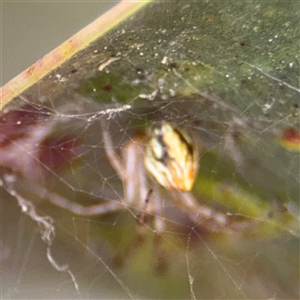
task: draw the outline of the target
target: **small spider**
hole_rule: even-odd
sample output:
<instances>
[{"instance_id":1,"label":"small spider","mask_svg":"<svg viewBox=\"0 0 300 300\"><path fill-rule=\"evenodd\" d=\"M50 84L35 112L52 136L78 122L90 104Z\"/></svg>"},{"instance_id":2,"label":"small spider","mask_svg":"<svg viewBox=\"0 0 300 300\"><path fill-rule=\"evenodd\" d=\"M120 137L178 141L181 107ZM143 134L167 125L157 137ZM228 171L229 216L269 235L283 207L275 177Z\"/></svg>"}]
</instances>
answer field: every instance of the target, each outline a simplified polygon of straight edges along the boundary
<instances>
[{"instance_id":1,"label":"small spider","mask_svg":"<svg viewBox=\"0 0 300 300\"><path fill-rule=\"evenodd\" d=\"M137 219L139 223L143 223L144 217L148 215L152 216L155 232L161 234L164 230L163 206L164 202L158 184L167 190L172 200L180 210L184 211L192 221L211 231L228 231L244 228L245 222L236 220L231 217L199 202L190 192L193 187L198 170L199 150L188 133L171 123L165 121L158 123L150 128L147 135L138 134L123 145L121 157L116 151L105 122L102 119L101 124L105 152L110 163L123 183L124 189L123 200L107 200L96 205L84 206L66 199L41 187L36 192L53 203L76 214L88 216L105 214L127 209L136 209L139 213Z\"/></svg>"},{"instance_id":2,"label":"small spider","mask_svg":"<svg viewBox=\"0 0 300 300\"><path fill-rule=\"evenodd\" d=\"M33 193L51 202L76 214L89 216L94 215L99 215L126 209L136 209L139 213L137 219L139 223L143 223L145 216L149 215L153 217L155 233L161 234L164 230L163 212L164 200L161 194L158 184L167 190L172 200L180 210L184 211L193 222L213 231L240 229L243 222L237 221L223 213L217 212L210 207L200 203L190 192L194 184L198 169L199 155L199 150L188 133L171 123L163 121L151 126L146 135L138 134L123 145L121 157L116 151L105 122L101 118L102 135L105 152L110 163L123 183L124 188L123 199L119 200L107 200L95 205L85 206L67 199L55 193L38 183L42 167L46 165L41 155L39 148L43 149L44 142L51 133L55 124L55 120L48 120L48 113L34 107L25 107L21 110L9 112L1 118L2 129L0 133L2 157L1 167L10 167L17 175L37 181L30 188ZM19 124L24 124L21 128ZM74 148L72 153L76 153ZM40 153L38 157L35 153Z\"/></svg>"},{"instance_id":3,"label":"small spider","mask_svg":"<svg viewBox=\"0 0 300 300\"><path fill-rule=\"evenodd\" d=\"M4 115L0 119L2 126L0 132L1 166L12 171L13 176L9 176L9 173L3 172L3 177L1 183L12 195L16 195L15 187L21 177L28 182L31 193L37 196L78 215L88 216L105 214L123 210L127 210L135 215L138 224L143 225L149 216L151 216L156 237L155 241L156 245L157 270L165 271L164 251L160 250L161 235L164 231L164 198L160 190L164 187L167 197L195 223L211 231L223 231L242 230L250 222L237 220L200 203L191 193L196 177L199 166L199 150L188 133L174 124L164 121L155 124L149 128L147 134L137 134L122 146L121 157L117 152L113 143L105 121L101 118L102 135L105 153L110 163L123 183L124 188L123 199L119 200L107 200L97 204L86 206L69 200L45 187L40 181L44 168L51 171L60 166L60 160L54 159L51 164L47 163L49 145L55 148L55 153L61 154L61 141L51 140L51 134L56 123L55 119L48 118L48 113L34 107L25 107L18 111L12 111ZM72 143L64 154L62 162L70 160L81 153L79 145ZM136 241L143 241L143 235L141 231ZM127 253L133 250L130 246Z\"/></svg>"}]
</instances>

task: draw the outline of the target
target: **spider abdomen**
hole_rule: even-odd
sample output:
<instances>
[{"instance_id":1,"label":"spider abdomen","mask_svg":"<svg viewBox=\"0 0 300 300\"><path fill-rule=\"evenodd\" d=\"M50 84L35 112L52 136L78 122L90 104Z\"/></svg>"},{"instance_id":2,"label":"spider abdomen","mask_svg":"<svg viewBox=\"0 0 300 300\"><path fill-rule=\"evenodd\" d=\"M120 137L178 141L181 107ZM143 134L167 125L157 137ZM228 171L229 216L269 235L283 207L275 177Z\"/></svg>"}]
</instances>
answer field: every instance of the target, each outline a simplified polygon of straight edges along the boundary
<instances>
[{"instance_id":1,"label":"spider abdomen","mask_svg":"<svg viewBox=\"0 0 300 300\"><path fill-rule=\"evenodd\" d=\"M198 167L197 158L198 156L191 137L185 132L177 128L173 125L167 122L162 122L159 126L155 126L151 131L149 140L146 147L145 165L150 174L156 179L159 184L168 189L174 189L188 191L192 189L195 179Z\"/></svg>"}]
</instances>

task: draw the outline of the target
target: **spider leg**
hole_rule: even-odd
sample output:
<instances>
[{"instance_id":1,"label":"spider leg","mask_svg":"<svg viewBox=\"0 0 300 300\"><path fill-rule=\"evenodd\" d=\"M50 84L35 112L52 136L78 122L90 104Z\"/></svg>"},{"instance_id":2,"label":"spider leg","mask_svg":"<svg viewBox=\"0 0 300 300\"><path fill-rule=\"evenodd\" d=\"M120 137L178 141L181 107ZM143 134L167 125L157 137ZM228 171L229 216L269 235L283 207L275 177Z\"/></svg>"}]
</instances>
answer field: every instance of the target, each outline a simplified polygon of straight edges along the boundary
<instances>
[{"instance_id":1,"label":"spider leg","mask_svg":"<svg viewBox=\"0 0 300 300\"><path fill-rule=\"evenodd\" d=\"M153 252L155 268L156 272L161 275L165 273L168 267L168 262L166 258L166 254L163 248L163 236L164 228L163 209L163 201L162 196L160 192L160 188L157 183L153 183L154 194L151 199L153 200L153 207L152 212L153 210L154 224L154 229Z\"/></svg>"},{"instance_id":2,"label":"spider leg","mask_svg":"<svg viewBox=\"0 0 300 300\"><path fill-rule=\"evenodd\" d=\"M41 198L46 199L57 206L64 208L75 214L85 216L99 215L103 214L110 213L121 210L125 208L123 201L115 200L109 200L105 202L93 205L85 206L71 201L57 194L52 192L41 186L33 188L34 193Z\"/></svg>"},{"instance_id":3,"label":"spider leg","mask_svg":"<svg viewBox=\"0 0 300 300\"><path fill-rule=\"evenodd\" d=\"M122 180L126 180L126 169L124 164L121 158L115 150L115 146L114 146L110 135L106 127L107 127L106 122L105 122L102 117L100 120L104 145L104 149L109 160L111 164L115 170L118 174L118 175Z\"/></svg>"},{"instance_id":4,"label":"spider leg","mask_svg":"<svg viewBox=\"0 0 300 300\"><path fill-rule=\"evenodd\" d=\"M145 230L150 228L146 226L147 220L147 216L152 215L154 224L154 230L153 249L153 253L155 264L155 269L157 273L162 274L166 271L168 264L166 260L166 256L162 246L162 234L164 229L164 225L162 215L162 200L159 192L159 188L157 184L154 184L154 191L152 188L148 191L145 199L142 208L137 216L137 224L139 225L137 228L137 235L133 242L129 246L126 251L128 258L129 254L131 257L135 251L141 246L145 243L146 237L147 235ZM119 262L122 261L120 256L116 256L116 260L120 266Z\"/></svg>"},{"instance_id":5,"label":"spider leg","mask_svg":"<svg viewBox=\"0 0 300 300\"><path fill-rule=\"evenodd\" d=\"M192 221L193 220L196 224L199 224L204 227L208 230L213 231L231 231L240 231L246 228L250 224L250 220L238 220L233 218L233 217L221 212L219 212L208 206L198 202L191 193L172 190L173 199L176 205L186 212Z\"/></svg>"},{"instance_id":6,"label":"spider leg","mask_svg":"<svg viewBox=\"0 0 300 300\"><path fill-rule=\"evenodd\" d=\"M154 224L155 232L159 235L163 233L164 229L163 210L163 200L160 192L160 188L157 183L156 185L154 182L153 186L154 192L153 202L154 206L153 212L154 210Z\"/></svg>"},{"instance_id":7,"label":"spider leg","mask_svg":"<svg viewBox=\"0 0 300 300\"><path fill-rule=\"evenodd\" d=\"M149 203L152 192L153 194L153 189L150 189L148 193L147 194L145 201L144 206L140 212L139 213L137 217L137 222L139 225L143 225L144 224L146 220L147 210L149 206Z\"/></svg>"},{"instance_id":8,"label":"spider leg","mask_svg":"<svg viewBox=\"0 0 300 300\"><path fill-rule=\"evenodd\" d=\"M164 230L163 211L162 201L158 186L154 183L154 189L150 189L147 194L143 207L137 216L137 222L139 225L143 225L147 222L146 217L147 219L147 215L152 215L153 218L154 228L155 233L158 235L162 234Z\"/></svg>"}]
</instances>

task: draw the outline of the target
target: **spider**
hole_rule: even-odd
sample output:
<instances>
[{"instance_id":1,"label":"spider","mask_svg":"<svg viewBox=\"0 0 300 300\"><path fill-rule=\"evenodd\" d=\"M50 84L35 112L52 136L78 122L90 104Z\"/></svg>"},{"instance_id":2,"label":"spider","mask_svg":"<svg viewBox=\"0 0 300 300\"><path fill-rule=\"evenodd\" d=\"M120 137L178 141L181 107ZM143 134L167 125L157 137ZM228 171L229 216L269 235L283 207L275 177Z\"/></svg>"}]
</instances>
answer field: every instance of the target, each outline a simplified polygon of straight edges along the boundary
<instances>
[{"instance_id":1,"label":"spider","mask_svg":"<svg viewBox=\"0 0 300 300\"><path fill-rule=\"evenodd\" d=\"M41 167L42 163L39 163L39 158L35 157L36 147L42 144L52 131L55 121L47 120L47 115L40 114L38 109L24 110L24 116L18 112L9 113L3 117L4 126L1 134L4 138L2 144L2 161L1 165L11 167L15 173L20 174L25 178L29 177L34 180L36 176L36 183L31 185L30 190L41 198L49 201L76 214L88 216L110 213L126 209L130 210L134 209L139 212L137 219L139 223L143 223L146 216L150 215L153 219L154 231L160 235L164 230L164 222L163 213L164 199L161 195L159 185L167 191L170 197L179 209L185 212L192 221L212 231L235 230L243 227L243 222L234 220L233 218L199 202L191 193L199 166L199 148L195 144L191 136L184 130L172 123L165 121L158 122L151 126L146 134L138 134L125 143L122 148L121 156L117 153L106 123L103 118L100 120L104 149L110 163L123 183L124 189L124 197L120 200L109 200L90 206L85 206L67 199L49 190L38 182ZM27 133L20 132L20 127L11 127L10 123L15 122L21 118L28 122L23 126ZM15 135L23 135L15 142ZM45 122L40 121L36 124L37 118L42 118ZM13 141L7 145L6 140ZM7 186L13 183L6 182Z\"/></svg>"},{"instance_id":2,"label":"spider","mask_svg":"<svg viewBox=\"0 0 300 300\"><path fill-rule=\"evenodd\" d=\"M153 221L153 228L155 235L155 257L157 261L157 271L164 272L166 268L166 263L164 257L164 251L160 249L161 237L165 229L164 206L164 199L161 190L165 189L164 195L168 194L168 198L196 224L201 226L210 231L225 231L242 230L247 222L236 220L229 216L199 202L191 192L194 185L199 167L199 156L200 148L194 142L191 136L184 130L172 123L165 121L158 122L149 127L147 134L138 134L126 142L122 147L121 156L116 150L104 119L100 119L104 149L109 162L123 183L124 188L123 199L119 200L107 200L93 205L87 206L71 201L39 184L40 177L45 165L38 155L44 142L51 134L56 123L55 119L48 119L48 113L43 114L37 109L31 107L28 111L24 110L8 113L0 120L3 124L3 129L0 133L2 156L1 167L12 169L14 176L7 176L5 172L2 183L11 194L15 195L15 186L20 176L29 179L31 193L71 212L78 215L87 216L100 215L125 210L129 211L135 215L138 224L144 225L149 215ZM144 238L143 227L138 227L138 233L137 242L143 242ZM20 123L24 123L23 128L15 125ZM126 253L133 252L131 245ZM71 148L72 152L76 153L75 148Z\"/></svg>"},{"instance_id":3,"label":"spider","mask_svg":"<svg viewBox=\"0 0 300 300\"><path fill-rule=\"evenodd\" d=\"M35 187L35 192L43 198L47 198L51 202L78 215L87 216L99 215L116 212L126 209L138 211L137 219L139 223L143 223L146 215L152 215L154 230L159 236L164 230L163 206L164 202L160 190L160 186L168 191L171 199L180 210L184 211L195 224L199 224L210 231L230 231L244 228L244 222L235 220L231 217L199 202L191 193L196 177L199 166L199 150L188 133L174 124L166 121L159 122L149 128L147 134L137 134L123 145L121 156L117 153L105 121L101 118L102 136L106 155L110 163L123 183L124 189L123 200L107 200L95 205L85 206L68 200L42 187Z\"/></svg>"}]
</instances>

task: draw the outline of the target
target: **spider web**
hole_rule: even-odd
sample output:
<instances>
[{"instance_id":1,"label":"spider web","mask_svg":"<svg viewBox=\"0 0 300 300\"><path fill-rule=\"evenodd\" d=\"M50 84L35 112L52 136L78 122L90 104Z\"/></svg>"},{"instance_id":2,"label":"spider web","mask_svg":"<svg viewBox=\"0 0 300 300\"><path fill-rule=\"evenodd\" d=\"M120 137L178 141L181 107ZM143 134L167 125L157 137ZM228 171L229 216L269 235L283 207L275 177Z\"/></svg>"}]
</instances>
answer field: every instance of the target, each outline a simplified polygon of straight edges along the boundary
<instances>
[{"instance_id":1,"label":"spider web","mask_svg":"<svg viewBox=\"0 0 300 300\"><path fill-rule=\"evenodd\" d=\"M164 69L157 71L156 64L145 64L143 59L132 59L130 54L146 55L147 48L137 40L131 50L102 61L95 59L97 74L89 75L87 80L76 87L76 92L42 96L42 83L33 90L15 99L3 112L7 126L3 126L1 184L3 188L1 199L1 288L2 298L37 298L130 299L143 298L158 299L167 298L188 299L299 298L299 152L294 151L298 142L289 137L300 133L298 110L299 86L289 77L284 81L285 68L276 73L262 67L262 63L249 61L243 57L236 60L242 67L238 70L229 67L227 58L215 65L204 48L200 56L197 49L189 46L187 37L198 36L197 26L192 26L193 19L190 14L189 26L164 39L167 31L164 27L154 33L171 46L156 45L157 63ZM53 204L45 199L49 193L83 205L123 199L123 184L105 155L100 123L100 119L105 120L117 151L121 156L124 145L157 121L168 120L189 131L200 150L200 168L193 192L197 200L232 216L249 218L255 225L255 229L229 233L219 232L211 233L191 221L182 210L175 205L167 191L162 188L165 230L158 241L151 221L141 226L137 225L139 211L133 207L111 214L89 217L76 215ZM52 79L62 90L68 88L68 77L60 73L53 73ZM288 57L284 64L296 75L299 69L296 59ZM122 33L116 30L111 40L122 44ZM253 87L257 84L259 90L254 93L260 97L253 98ZM213 22L211 15L206 12L206 22ZM16 152L11 158L8 146ZM183 56L184 49L190 50ZM17 128L21 123L24 129Z\"/></svg>"}]
</instances>

